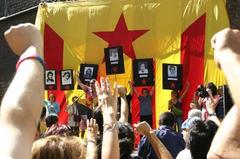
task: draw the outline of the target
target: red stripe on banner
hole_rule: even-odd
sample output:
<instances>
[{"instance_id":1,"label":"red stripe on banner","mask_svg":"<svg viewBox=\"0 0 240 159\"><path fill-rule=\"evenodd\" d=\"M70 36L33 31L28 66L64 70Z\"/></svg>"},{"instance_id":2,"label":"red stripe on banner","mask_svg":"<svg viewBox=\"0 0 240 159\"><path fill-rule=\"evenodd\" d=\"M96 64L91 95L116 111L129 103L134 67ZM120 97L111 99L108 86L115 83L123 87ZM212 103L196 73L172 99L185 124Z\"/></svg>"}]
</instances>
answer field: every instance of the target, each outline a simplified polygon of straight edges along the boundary
<instances>
[{"instance_id":1,"label":"red stripe on banner","mask_svg":"<svg viewBox=\"0 0 240 159\"><path fill-rule=\"evenodd\" d=\"M65 112L66 106L66 99L64 91L61 91L60 88L60 70L63 69L63 46L64 42L62 38L47 24L45 24L44 35L44 58L46 62L46 68L49 69L55 69L57 74L57 90L51 91L49 91L48 94L51 92L52 93L56 96L56 100L59 104L60 106L59 123L67 123L68 121L68 115L66 111Z\"/></svg>"},{"instance_id":2,"label":"red stripe on banner","mask_svg":"<svg viewBox=\"0 0 240 159\"><path fill-rule=\"evenodd\" d=\"M183 66L183 87L184 89L187 81L190 83L190 87L182 103L183 117L185 120L187 117L187 115L190 108L189 105L192 100L194 92L195 92L198 85L203 83L204 81L204 60L205 38L205 32L206 14L204 14L193 23L182 33L181 40L181 62Z\"/></svg>"},{"instance_id":3,"label":"red stripe on banner","mask_svg":"<svg viewBox=\"0 0 240 159\"><path fill-rule=\"evenodd\" d=\"M140 106L139 101L135 93L133 93L132 98L132 125L139 122L140 120ZM152 126L151 126L154 130L156 127L156 116L155 118L156 114L155 101L155 91L153 92L152 103ZM141 92L143 88L147 88L150 91L152 88L152 86L147 86L145 87L136 87L137 93L138 91L141 96ZM135 145L139 145L138 144L140 140L140 136L137 132L133 132L135 133ZM155 68L156 64L154 60L153 65L153 67L155 73Z\"/></svg>"}]
</instances>

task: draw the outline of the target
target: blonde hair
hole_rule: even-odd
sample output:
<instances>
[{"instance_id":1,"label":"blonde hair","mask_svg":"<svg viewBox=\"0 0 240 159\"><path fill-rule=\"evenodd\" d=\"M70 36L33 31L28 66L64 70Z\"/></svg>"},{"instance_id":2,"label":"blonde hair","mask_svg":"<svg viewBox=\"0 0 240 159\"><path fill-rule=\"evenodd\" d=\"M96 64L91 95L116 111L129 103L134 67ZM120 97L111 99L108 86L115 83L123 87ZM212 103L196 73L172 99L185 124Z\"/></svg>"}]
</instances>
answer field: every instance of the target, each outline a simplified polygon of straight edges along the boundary
<instances>
[{"instance_id":1,"label":"blonde hair","mask_svg":"<svg viewBox=\"0 0 240 159\"><path fill-rule=\"evenodd\" d=\"M69 137L51 136L35 141L32 148L32 152L31 159L85 159L86 151L86 147L77 137L73 136Z\"/></svg>"}]
</instances>

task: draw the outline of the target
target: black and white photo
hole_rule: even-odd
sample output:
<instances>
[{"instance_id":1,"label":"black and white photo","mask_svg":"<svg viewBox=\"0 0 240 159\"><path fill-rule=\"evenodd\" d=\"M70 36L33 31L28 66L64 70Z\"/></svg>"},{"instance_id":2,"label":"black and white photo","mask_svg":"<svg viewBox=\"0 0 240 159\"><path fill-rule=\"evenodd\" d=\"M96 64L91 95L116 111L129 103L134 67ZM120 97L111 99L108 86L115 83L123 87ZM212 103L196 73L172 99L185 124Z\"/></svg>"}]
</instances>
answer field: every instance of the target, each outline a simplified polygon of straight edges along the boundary
<instances>
[{"instance_id":1,"label":"black and white photo","mask_svg":"<svg viewBox=\"0 0 240 159\"><path fill-rule=\"evenodd\" d=\"M176 89L181 90L182 86L182 65L180 64L170 64L164 63L162 69L163 67L163 72L162 70L163 76L163 89Z\"/></svg>"},{"instance_id":2,"label":"black and white photo","mask_svg":"<svg viewBox=\"0 0 240 159\"><path fill-rule=\"evenodd\" d=\"M133 77L135 86L150 86L154 85L154 78L153 63L153 59L137 59L133 61Z\"/></svg>"},{"instance_id":3,"label":"black and white photo","mask_svg":"<svg viewBox=\"0 0 240 159\"><path fill-rule=\"evenodd\" d=\"M177 77L177 66L172 65L168 65L168 77Z\"/></svg>"},{"instance_id":4,"label":"black and white photo","mask_svg":"<svg viewBox=\"0 0 240 159\"><path fill-rule=\"evenodd\" d=\"M71 85L72 83L72 75L70 70L63 70L62 72L61 70L62 84L63 85Z\"/></svg>"},{"instance_id":5,"label":"black and white photo","mask_svg":"<svg viewBox=\"0 0 240 159\"><path fill-rule=\"evenodd\" d=\"M110 61L118 61L119 60L118 53L118 49L116 48L110 48L109 51Z\"/></svg>"},{"instance_id":6,"label":"black and white photo","mask_svg":"<svg viewBox=\"0 0 240 159\"><path fill-rule=\"evenodd\" d=\"M104 48L105 58L106 69L106 73L107 75L116 74L120 74L125 73L124 63L123 52L123 47L121 46L114 46L116 47L112 47Z\"/></svg>"},{"instance_id":7,"label":"black and white photo","mask_svg":"<svg viewBox=\"0 0 240 159\"><path fill-rule=\"evenodd\" d=\"M95 68L91 67L85 67L84 70L84 76L83 74L84 78L91 79L93 75L93 69Z\"/></svg>"},{"instance_id":8,"label":"black and white photo","mask_svg":"<svg viewBox=\"0 0 240 159\"><path fill-rule=\"evenodd\" d=\"M55 70L46 70L45 73L45 84L48 85L52 85L56 84L56 74Z\"/></svg>"},{"instance_id":9,"label":"black and white photo","mask_svg":"<svg viewBox=\"0 0 240 159\"><path fill-rule=\"evenodd\" d=\"M138 67L138 74L148 74L149 70L148 72L148 67L146 62L139 62Z\"/></svg>"}]
</instances>

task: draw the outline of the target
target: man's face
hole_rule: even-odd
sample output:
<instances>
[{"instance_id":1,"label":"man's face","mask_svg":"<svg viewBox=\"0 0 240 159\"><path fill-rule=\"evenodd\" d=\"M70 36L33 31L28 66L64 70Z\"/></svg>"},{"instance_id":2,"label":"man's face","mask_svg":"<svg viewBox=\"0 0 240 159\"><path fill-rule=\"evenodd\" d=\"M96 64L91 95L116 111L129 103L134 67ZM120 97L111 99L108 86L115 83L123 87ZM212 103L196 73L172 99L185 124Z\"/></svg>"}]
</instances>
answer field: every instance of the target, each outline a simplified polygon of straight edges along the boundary
<instances>
[{"instance_id":1,"label":"man's face","mask_svg":"<svg viewBox=\"0 0 240 159\"><path fill-rule=\"evenodd\" d=\"M48 73L48 79L53 79L53 74L52 73Z\"/></svg>"},{"instance_id":2,"label":"man's face","mask_svg":"<svg viewBox=\"0 0 240 159\"><path fill-rule=\"evenodd\" d=\"M146 97L148 95L148 91L146 90L142 90L142 96Z\"/></svg>"},{"instance_id":3,"label":"man's face","mask_svg":"<svg viewBox=\"0 0 240 159\"><path fill-rule=\"evenodd\" d=\"M118 50L116 49L111 49L110 52L113 57L117 57L116 56L118 52Z\"/></svg>"},{"instance_id":4,"label":"man's face","mask_svg":"<svg viewBox=\"0 0 240 159\"><path fill-rule=\"evenodd\" d=\"M175 72L175 67L171 67L170 70L170 71L173 75Z\"/></svg>"},{"instance_id":5,"label":"man's face","mask_svg":"<svg viewBox=\"0 0 240 159\"><path fill-rule=\"evenodd\" d=\"M174 90L172 93L171 91L171 97L172 99L176 99L177 98L177 94Z\"/></svg>"},{"instance_id":6,"label":"man's face","mask_svg":"<svg viewBox=\"0 0 240 159\"><path fill-rule=\"evenodd\" d=\"M86 72L87 75L91 75L91 71L92 73L91 69L88 69Z\"/></svg>"},{"instance_id":7,"label":"man's face","mask_svg":"<svg viewBox=\"0 0 240 159\"><path fill-rule=\"evenodd\" d=\"M52 102L54 102L55 98L53 95L50 95L49 97L49 101Z\"/></svg>"},{"instance_id":8,"label":"man's face","mask_svg":"<svg viewBox=\"0 0 240 159\"><path fill-rule=\"evenodd\" d=\"M141 64L140 67L141 70L145 70L145 64Z\"/></svg>"}]
</instances>

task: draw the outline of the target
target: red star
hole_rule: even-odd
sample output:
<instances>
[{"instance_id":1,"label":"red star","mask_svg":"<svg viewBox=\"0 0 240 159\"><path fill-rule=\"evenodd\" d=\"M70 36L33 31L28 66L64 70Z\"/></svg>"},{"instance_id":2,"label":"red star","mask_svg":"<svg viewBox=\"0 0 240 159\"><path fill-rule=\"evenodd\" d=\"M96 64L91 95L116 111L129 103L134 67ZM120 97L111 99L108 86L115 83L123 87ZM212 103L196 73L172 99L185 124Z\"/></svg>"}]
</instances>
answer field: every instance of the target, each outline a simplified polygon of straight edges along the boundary
<instances>
[{"instance_id":1,"label":"red star","mask_svg":"<svg viewBox=\"0 0 240 159\"><path fill-rule=\"evenodd\" d=\"M136 57L134 49L132 44L133 42L134 41L148 31L150 30L128 30L123 14L121 14L121 15L116 26L114 31L97 32L93 32L94 34L98 36L104 40L109 43L108 47L122 46L123 48L123 52L129 57L133 59L136 59Z\"/></svg>"}]
</instances>

